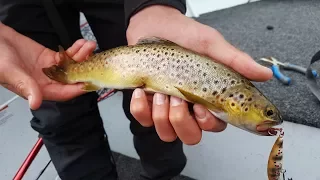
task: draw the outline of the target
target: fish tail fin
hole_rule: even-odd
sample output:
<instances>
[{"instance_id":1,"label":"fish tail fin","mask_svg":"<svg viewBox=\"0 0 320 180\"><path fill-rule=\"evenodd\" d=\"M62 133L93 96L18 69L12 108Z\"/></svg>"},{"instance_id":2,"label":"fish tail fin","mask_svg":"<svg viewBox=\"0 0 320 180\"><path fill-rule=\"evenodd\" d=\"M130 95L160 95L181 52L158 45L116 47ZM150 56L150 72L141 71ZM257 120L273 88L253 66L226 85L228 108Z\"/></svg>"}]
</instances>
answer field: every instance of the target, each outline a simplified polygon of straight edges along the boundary
<instances>
[{"instance_id":1,"label":"fish tail fin","mask_svg":"<svg viewBox=\"0 0 320 180\"><path fill-rule=\"evenodd\" d=\"M54 66L51 66L47 68L43 68L42 70L44 74L48 77L53 80L61 83L68 84L69 82L67 78L67 75L64 69L56 65L52 65Z\"/></svg>"},{"instance_id":2,"label":"fish tail fin","mask_svg":"<svg viewBox=\"0 0 320 180\"><path fill-rule=\"evenodd\" d=\"M59 65L53 65L49 67L45 68L42 69L43 73L51 79L58 82L66 84L70 83L68 80L66 70L66 68L71 64L77 63L72 58L68 56L62 46L59 46L59 54L60 60L58 64Z\"/></svg>"}]
</instances>

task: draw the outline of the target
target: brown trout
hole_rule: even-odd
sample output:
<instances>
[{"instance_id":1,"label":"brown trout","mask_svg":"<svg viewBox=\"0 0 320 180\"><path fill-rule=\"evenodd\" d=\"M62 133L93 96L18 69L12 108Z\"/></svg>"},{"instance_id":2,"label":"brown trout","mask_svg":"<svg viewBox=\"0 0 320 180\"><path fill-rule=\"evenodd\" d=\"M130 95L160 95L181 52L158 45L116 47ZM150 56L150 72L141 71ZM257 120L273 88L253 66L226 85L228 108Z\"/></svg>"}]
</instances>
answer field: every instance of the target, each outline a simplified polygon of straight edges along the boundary
<instances>
[{"instance_id":1,"label":"brown trout","mask_svg":"<svg viewBox=\"0 0 320 180\"><path fill-rule=\"evenodd\" d=\"M154 93L158 92L169 95L178 97L192 103L196 103L204 105L210 112L218 118L232 125L255 134L267 136L272 127L281 124L283 121L279 111L249 80L225 65L216 62L208 57L184 48L170 41L154 37L139 40L137 44L129 46L121 46L91 55L86 61L80 62L76 62L68 56L60 46L60 53L61 61L56 65L43 69L43 72L51 79L62 83L69 84L81 82L85 84L83 90L88 91L95 91L102 88L125 89L143 88L145 91Z\"/></svg>"}]
</instances>

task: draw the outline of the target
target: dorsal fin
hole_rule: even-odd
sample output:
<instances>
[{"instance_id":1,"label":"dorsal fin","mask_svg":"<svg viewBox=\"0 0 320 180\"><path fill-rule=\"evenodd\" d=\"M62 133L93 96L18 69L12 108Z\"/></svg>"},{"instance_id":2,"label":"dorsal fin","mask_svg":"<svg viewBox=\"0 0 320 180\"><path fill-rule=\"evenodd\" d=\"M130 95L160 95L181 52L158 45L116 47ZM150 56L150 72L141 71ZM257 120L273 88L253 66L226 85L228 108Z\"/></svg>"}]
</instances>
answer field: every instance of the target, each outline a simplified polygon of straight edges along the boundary
<instances>
[{"instance_id":1,"label":"dorsal fin","mask_svg":"<svg viewBox=\"0 0 320 180\"><path fill-rule=\"evenodd\" d=\"M141 38L140 38L136 44L138 45L143 44L155 44L153 43L164 44L175 45L177 44L173 42L162 38L151 36L153 37Z\"/></svg>"},{"instance_id":2,"label":"dorsal fin","mask_svg":"<svg viewBox=\"0 0 320 180\"><path fill-rule=\"evenodd\" d=\"M60 60L58 64L59 67L64 69L70 65L71 64L73 64L77 62L75 61L70 57L67 55L63 47L59 45L58 48L59 46L59 54Z\"/></svg>"}]
</instances>

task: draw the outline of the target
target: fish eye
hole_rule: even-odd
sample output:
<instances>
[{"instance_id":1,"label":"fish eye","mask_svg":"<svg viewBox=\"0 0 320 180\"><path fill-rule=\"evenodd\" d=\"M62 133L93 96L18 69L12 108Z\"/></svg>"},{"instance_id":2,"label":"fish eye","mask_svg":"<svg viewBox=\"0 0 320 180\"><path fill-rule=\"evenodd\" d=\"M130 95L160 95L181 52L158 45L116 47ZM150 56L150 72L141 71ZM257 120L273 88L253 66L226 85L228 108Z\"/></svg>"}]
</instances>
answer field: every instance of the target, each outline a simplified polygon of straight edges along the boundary
<instances>
[{"instance_id":1,"label":"fish eye","mask_svg":"<svg viewBox=\"0 0 320 180\"><path fill-rule=\"evenodd\" d=\"M269 117L273 117L276 113L274 109L270 107L267 107L265 111L265 115Z\"/></svg>"},{"instance_id":2,"label":"fish eye","mask_svg":"<svg viewBox=\"0 0 320 180\"><path fill-rule=\"evenodd\" d=\"M268 115L266 116L272 116L273 114L273 110L267 110L266 114Z\"/></svg>"}]
</instances>

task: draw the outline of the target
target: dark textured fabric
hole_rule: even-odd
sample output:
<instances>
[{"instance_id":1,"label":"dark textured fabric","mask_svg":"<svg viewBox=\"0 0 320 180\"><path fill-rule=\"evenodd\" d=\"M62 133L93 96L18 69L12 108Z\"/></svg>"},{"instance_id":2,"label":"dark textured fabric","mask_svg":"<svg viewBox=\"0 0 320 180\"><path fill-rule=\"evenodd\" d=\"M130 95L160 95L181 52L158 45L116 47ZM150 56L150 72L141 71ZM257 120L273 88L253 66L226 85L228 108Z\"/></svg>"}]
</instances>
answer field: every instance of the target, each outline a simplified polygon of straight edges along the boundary
<instances>
[{"instance_id":1,"label":"dark textured fabric","mask_svg":"<svg viewBox=\"0 0 320 180\"><path fill-rule=\"evenodd\" d=\"M103 179L116 179L117 173L110 155L110 150L103 124L99 111L97 103L98 96L95 92L91 92L66 102L60 102L44 101L40 108L32 113L34 117L31 121L32 128L38 132L42 138L54 165L61 179L86 179L90 180ZM114 0L98 1L79 1L75 2L59 0L55 1L57 9L72 41L82 38L79 26L79 10L85 14L99 45L100 50L103 50L126 44L126 29L125 22L124 5L119 1ZM144 128L136 121L130 113L130 103L132 91L124 91L123 106L124 111L130 121L130 129L134 136L134 145L137 151L140 156L143 169L142 175L143 179L152 179L156 180L169 179L179 174L186 164L186 158L183 152L182 144L180 140L170 143L164 143L158 137L154 128ZM0 17L2 22L43 45L57 51L60 44L59 37L52 25L40 1L33 0L19 1L14 1L0 0Z\"/></svg>"}]
</instances>

